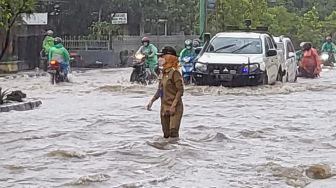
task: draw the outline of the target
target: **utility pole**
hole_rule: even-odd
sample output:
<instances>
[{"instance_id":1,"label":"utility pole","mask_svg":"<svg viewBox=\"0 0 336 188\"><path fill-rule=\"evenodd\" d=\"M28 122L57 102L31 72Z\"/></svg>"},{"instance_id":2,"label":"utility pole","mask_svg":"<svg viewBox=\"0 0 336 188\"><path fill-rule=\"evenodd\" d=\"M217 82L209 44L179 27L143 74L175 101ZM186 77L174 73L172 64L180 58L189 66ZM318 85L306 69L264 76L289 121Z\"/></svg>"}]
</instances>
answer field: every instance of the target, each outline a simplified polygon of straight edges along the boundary
<instances>
[{"instance_id":1,"label":"utility pole","mask_svg":"<svg viewBox=\"0 0 336 188\"><path fill-rule=\"evenodd\" d=\"M144 13L144 9L143 4L141 0L139 0L140 14L141 14L140 17L140 23L139 27L140 31L139 30L140 36L144 36L144 28L145 22Z\"/></svg>"},{"instance_id":2,"label":"utility pole","mask_svg":"<svg viewBox=\"0 0 336 188\"><path fill-rule=\"evenodd\" d=\"M199 19L200 31L199 29L200 35L200 37L203 42L204 39L204 34L206 31L206 16L207 18L206 13L206 0L199 0L199 11L200 15Z\"/></svg>"}]
</instances>

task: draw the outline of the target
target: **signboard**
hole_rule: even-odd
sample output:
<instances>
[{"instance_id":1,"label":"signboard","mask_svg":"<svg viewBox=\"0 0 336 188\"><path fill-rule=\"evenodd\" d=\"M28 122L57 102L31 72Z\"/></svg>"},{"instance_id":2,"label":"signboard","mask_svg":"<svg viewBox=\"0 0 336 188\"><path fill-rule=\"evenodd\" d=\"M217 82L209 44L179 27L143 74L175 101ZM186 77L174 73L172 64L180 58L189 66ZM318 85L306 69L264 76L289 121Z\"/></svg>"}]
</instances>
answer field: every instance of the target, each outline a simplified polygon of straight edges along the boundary
<instances>
[{"instance_id":1,"label":"signboard","mask_svg":"<svg viewBox=\"0 0 336 188\"><path fill-rule=\"evenodd\" d=\"M210 10L215 10L216 8L216 0L208 0L207 4L207 8Z\"/></svg>"},{"instance_id":2,"label":"signboard","mask_svg":"<svg viewBox=\"0 0 336 188\"><path fill-rule=\"evenodd\" d=\"M112 16L112 24L118 25L127 24L128 22L127 17L127 13L114 13L110 16Z\"/></svg>"},{"instance_id":3,"label":"signboard","mask_svg":"<svg viewBox=\"0 0 336 188\"><path fill-rule=\"evenodd\" d=\"M48 13L35 13L31 14L21 14L21 17L24 24L29 25L47 25L48 23Z\"/></svg>"}]
</instances>

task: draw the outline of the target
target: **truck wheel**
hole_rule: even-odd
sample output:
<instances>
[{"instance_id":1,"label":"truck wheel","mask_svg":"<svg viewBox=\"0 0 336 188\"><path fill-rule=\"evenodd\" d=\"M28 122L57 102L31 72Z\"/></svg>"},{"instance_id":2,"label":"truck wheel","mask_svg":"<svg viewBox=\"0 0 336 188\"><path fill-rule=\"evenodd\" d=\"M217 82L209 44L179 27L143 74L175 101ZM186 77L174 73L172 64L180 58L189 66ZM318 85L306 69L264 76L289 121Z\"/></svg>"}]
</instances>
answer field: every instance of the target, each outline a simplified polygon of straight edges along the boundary
<instances>
[{"instance_id":1,"label":"truck wheel","mask_svg":"<svg viewBox=\"0 0 336 188\"><path fill-rule=\"evenodd\" d=\"M130 82L132 83L136 81L137 81L138 74L137 76L136 72L133 71L130 77Z\"/></svg>"},{"instance_id":2,"label":"truck wheel","mask_svg":"<svg viewBox=\"0 0 336 188\"><path fill-rule=\"evenodd\" d=\"M280 67L278 71L277 80L277 81L284 82L284 79L283 81L284 77L284 76L282 72L282 68Z\"/></svg>"},{"instance_id":3,"label":"truck wheel","mask_svg":"<svg viewBox=\"0 0 336 188\"><path fill-rule=\"evenodd\" d=\"M298 70L296 70L295 75L294 82L297 82L298 76Z\"/></svg>"},{"instance_id":4,"label":"truck wheel","mask_svg":"<svg viewBox=\"0 0 336 188\"><path fill-rule=\"evenodd\" d=\"M57 75L53 74L51 76L51 84L54 85L56 84L56 76Z\"/></svg>"},{"instance_id":5,"label":"truck wheel","mask_svg":"<svg viewBox=\"0 0 336 188\"><path fill-rule=\"evenodd\" d=\"M266 71L265 73L262 80L262 84L264 85L268 85L268 75Z\"/></svg>"}]
</instances>

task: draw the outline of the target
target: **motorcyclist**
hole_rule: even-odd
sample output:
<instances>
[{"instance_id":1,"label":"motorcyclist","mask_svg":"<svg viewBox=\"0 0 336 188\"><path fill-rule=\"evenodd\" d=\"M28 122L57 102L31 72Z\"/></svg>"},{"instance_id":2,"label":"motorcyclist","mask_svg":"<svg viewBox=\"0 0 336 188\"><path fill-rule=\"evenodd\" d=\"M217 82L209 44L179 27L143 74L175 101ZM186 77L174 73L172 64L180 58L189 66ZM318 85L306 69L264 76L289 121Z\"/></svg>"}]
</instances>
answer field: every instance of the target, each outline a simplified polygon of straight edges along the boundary
<instances>
[{"instance_id":1,"label":"motorcyclist","mask_svg":"<svg viewBox=\"0 0 336 188\"><path fill-rule=\"evenodd\" d=\"M333 44L331 36L327 36L329 37L326 37L326 41L322 46L321 52L326 52L330 53L328 52L335 53L336 51L336 47L334 43Z\"/></svg>"},{"instance_id":2,"label":"motorcyclist","mask_svg":"<svg viewBox=\"0 0 336 188\"><path fill-rule=\"evenodd\" d=\"M309 42L303 44L303 54L299 67L300 76L308 77L313 78L318 77L321 71L321 64L319 56L316 49L312 48L312 47L311 43L307 43Z\"/></svg>"},{"instance_id":3,"label":"motorcyclist","mask_svg":"<svg viewBox=\"0 0 336 188\"><path fill-rule=\"evenodd\" d=\"M198 39L194 39L193 42L193 47L194 49L200 47L201 47L201 41Z\"/></svg>"},{"instance_id":4,"label":"motorcyclist","mask_svg":"<svg viewBox=\"0 0 336 188\"><path fill-rule=\"evenodd\" d=\"M69 63L70 59L70 55L68 51L63 45L62 43L63 43L62 39L60 37L56 37L54 40L54 42L55 46L50 49L49 52L48 59L49 61L54 60L58 61L59 62L61 66L61 70L65 75L66 79L67 78L69 71L70 67Z\"/></svg>"},{"instance_id":5,"label":"motorcyclist","mask_svg":"<svg viewBox=\"0 0 336 188\"><path fill-rule=\"evenodd\" d=\"M144 37L143 39L142 37L142 46L140 50L141 54L145 55L145 63L146 67L148 67L153 77L158 78L156 71L155 71L158 65L158 59L157 54L158 50L157 49L154 45L150 43L150 41L148 37Z\"/></svg>"},{"instance_id":6,"label":"motorcyclist","mask_svg":"<svg viewBox=\"0 0 336 188\"><path fill-rule=\"evenodd\" d=\"M49 30L45 33L47 34L43 41L42 47L44 54L42 55L48 56L49 51L53 46L54 48L54 41L53 34L54 34L52 30Z\"/></svg>"},{"instance_id":7,"label":"motorcyclist","mask_svg":"<svg viewBox=\"0 0 336 188\"><path fill-rule=\"evenodd\" d=\"M181 65L182 66L183 66L185 62L184 63L184 58L187 57L194 57L195 55L195 53L193 47L193 41L191 40L186 40L185 43L185 47L180 53L179 61Z\"/></svg>"}]
</instances>

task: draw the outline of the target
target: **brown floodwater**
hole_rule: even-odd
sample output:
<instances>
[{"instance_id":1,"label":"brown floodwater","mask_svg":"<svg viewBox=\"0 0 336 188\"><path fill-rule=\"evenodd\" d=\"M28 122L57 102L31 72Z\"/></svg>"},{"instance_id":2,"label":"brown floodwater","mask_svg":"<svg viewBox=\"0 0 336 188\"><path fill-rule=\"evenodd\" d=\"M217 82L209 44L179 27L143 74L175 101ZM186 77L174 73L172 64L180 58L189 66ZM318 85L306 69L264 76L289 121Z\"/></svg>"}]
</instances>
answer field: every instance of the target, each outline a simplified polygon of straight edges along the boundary
<instances>
[{"instance_id":1,"label":"brown floodwater","mask_svg":"<svg viewBox=\"0 0 336 188\"><path fill-rule=\"evenodd\" d=\"M184 97L185 109L181 131L181 139L176 143L171 143L161 137L161 129L159 117L159 102L155 103L151 112L146 111L144 107L155 91L156 86L142 86L129 83L130 69L108 69L100 70L74 71L71 77L73 83L65 83L55 86L50 85L47 76L37 77L30 77L25 74L0 78L0 87L23 90L31 98L41 99L43 103L38 109L24 112L0 113L0 187L27 187L31 188L54 187L104 188L109 187L182 187L266 188L311 187L335 188L336 178L320 181L310 179L302 172L310 165L319 163L328 164L334 170L336 159L336 75L334 70L325 69L320 78L315 80L301 79L296 83L281 83L271 86L236 88L187 86Z\"/></svg>"}]
</instances>

